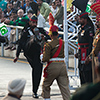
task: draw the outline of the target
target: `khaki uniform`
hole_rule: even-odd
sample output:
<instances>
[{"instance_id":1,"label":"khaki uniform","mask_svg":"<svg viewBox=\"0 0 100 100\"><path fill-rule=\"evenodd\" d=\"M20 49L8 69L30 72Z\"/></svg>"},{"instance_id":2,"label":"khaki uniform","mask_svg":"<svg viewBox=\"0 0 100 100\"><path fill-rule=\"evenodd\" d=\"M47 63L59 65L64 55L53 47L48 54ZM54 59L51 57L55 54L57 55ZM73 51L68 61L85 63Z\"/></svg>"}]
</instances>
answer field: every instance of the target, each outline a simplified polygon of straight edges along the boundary
<instances>
[{"instance_id":1,"label":"khaki uniform","mask_svg":"<svg viewBox=\"0 0 100 100\"><path fill-rule=\"evenodd\" d=\"M99 28L96 32L95 37L94 35L93 45L94 47L90 55L91 56L92 54L92 69L93 77L93 81L95 81L96 77L97 77L95 73L94 67L96 66L97 63L98 65L97 61L98 63L97 56L100 50L100 32Z\"/></svg>"},{"instance_id":2,"label":"khaki uniform","mask_svg":"<svg viewBox=\"0 0 100 100\"><path fill-rule=\"evenodd\" d=\"M70 95L69 88L69 82L67 73L66 69L66 65L65 65L64 61L59 61L55 60L54 62L53 60L51 64L50 62L50 64L47 68L47 70L48 76L45 78L44 79L42 87L43 88L42 95L43 98L50 98L50 87L55 79L56 79L56 80L61 91L61 92L63 99L64 100L69 100ZM53 39L53 40L45 45L43 55L43 62L48 62L53 56L57 50L59 46L59 39ZM64 41L60 52L57 58L64 58Z\"/></svg>"}]
</instances>

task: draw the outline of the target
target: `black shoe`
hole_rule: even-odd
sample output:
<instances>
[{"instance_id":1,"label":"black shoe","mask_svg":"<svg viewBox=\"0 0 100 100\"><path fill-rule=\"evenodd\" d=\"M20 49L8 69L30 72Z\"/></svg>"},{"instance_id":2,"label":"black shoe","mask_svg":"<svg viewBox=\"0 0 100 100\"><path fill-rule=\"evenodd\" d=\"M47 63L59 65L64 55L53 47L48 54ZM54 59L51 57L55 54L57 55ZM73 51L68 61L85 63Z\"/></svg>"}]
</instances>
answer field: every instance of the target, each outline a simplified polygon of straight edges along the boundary
<instances>
[{"instance_id":1,"label":"black shoe","mask_svg":"<svg viewBox=\"0 0 100 100\"><path fill-rule=\"evenodd\" d=\"M35 94L31 95L34 97L32 98L39 98L38 94L33 93Z\"/></svg>"}]
</instances>

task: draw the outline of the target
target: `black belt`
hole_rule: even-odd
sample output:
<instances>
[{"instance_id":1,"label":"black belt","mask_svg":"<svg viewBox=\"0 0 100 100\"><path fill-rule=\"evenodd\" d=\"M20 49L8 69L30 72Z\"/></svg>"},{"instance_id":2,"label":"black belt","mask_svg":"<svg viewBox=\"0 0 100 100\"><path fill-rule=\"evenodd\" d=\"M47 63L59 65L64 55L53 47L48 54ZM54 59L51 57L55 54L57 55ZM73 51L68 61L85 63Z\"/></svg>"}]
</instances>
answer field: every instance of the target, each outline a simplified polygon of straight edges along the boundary
<instances>
[{"instance_id":1,"label":"black belt","mask_svg":"<svg viewBox=\"0 0 100 100\"><path fill-rule=\"evenodd\" d=\"M84 48L89 47L89 45L78 45L79 48Z\"/></svg>"}]
</instances>

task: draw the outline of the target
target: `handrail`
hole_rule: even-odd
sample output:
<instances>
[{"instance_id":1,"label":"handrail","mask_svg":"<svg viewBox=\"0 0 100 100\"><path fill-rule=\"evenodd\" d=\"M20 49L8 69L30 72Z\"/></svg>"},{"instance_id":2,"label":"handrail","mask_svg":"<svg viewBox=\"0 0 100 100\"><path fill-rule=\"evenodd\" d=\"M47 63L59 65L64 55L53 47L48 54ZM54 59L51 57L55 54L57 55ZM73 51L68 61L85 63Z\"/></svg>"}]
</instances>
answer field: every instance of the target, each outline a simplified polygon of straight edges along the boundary
<instances>
[{"instance_id":1,"label":"handrail","mask_svg":"<svg viewBox=\"0 0 100 100\"><path fill-rule=\"evenodd\" d=\"M2 23L1 22L0 27L4 25L7 27L16 28L16 40L18 40L18 29L23 29L25 27L19 26L8 25L3 23ZM4 43L1 43L1 56L4 57Z\"/></svg>"}]
</instances>

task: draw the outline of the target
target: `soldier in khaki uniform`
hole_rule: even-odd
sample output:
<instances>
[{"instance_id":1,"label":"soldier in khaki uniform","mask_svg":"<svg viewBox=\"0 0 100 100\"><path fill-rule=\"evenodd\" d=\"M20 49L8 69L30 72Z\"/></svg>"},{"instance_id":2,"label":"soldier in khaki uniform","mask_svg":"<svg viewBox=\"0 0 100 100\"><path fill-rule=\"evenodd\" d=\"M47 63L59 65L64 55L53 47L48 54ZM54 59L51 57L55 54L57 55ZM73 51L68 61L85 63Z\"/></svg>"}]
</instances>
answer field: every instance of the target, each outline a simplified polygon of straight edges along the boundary
<instances>
[{"instance_id":1,"label":"soldier in khaki uniform","mask_svg":"<svg viewBox=\"0 0 100 100\"><path fill-rule=\"evenodd\" d=\"M42 96L44 99L45 100L50 100L50 87L55 79L56 79L56 80L61 91L61 92L63 99L64 100L69 100L70 95L69 88L69 82L67 73L66 69L66 65L64 61L64 41L61 41L63 40L57 38L58 36L58 27L54 25L52 27L51 25L49 32L50 30L49 34L51 38L51 41L45 45L43 55L43 62L48 62L48 63L45 69L44 70L44 77L45 77L43 82L42 89Z\"/></svg>"},{"instance_id":2,"label":"soldier in khaki uniform","mask_svg":"<svg viewBox=\"0 0 100 100\"><path fill-rule=\"evenodd\" d=\"M94 68L96 66L97 62L97 56L100 51L100 18L98 15L96 18L96 23L94 24L98 27L97 28L94 38L93 43L93 47L92 51L88 57L86 59L85 63L89 63L87 62L91 61L91 56L92 58L92 70L93 76L92 74L93 78L93 83L95 81L96 77L95 71Z\"/></svg>"},{"instance_id":3,"label":"soldier in khaki uniform","mask_svg":"<svg viewBox=\"0 0 100 100\"><path fill-rule=\"evenodd\" d=\"M94 3L91 7L91 9L97 13L96 19L96 23L95 24L97 28L94 38L93 43L93 47L92 51L88 57L86 59L85 63L88 63L91 59L92 56L92 70L93 82L95 82L95 80L97 77L95 73L94 67L97 66L95 65L99 63L97 63L98 59L97 61L97 56L100 51L100 17L97 12L98 12L99 8L98 8L100 5L99 3Z\"/></svg>"}]
</instances>

